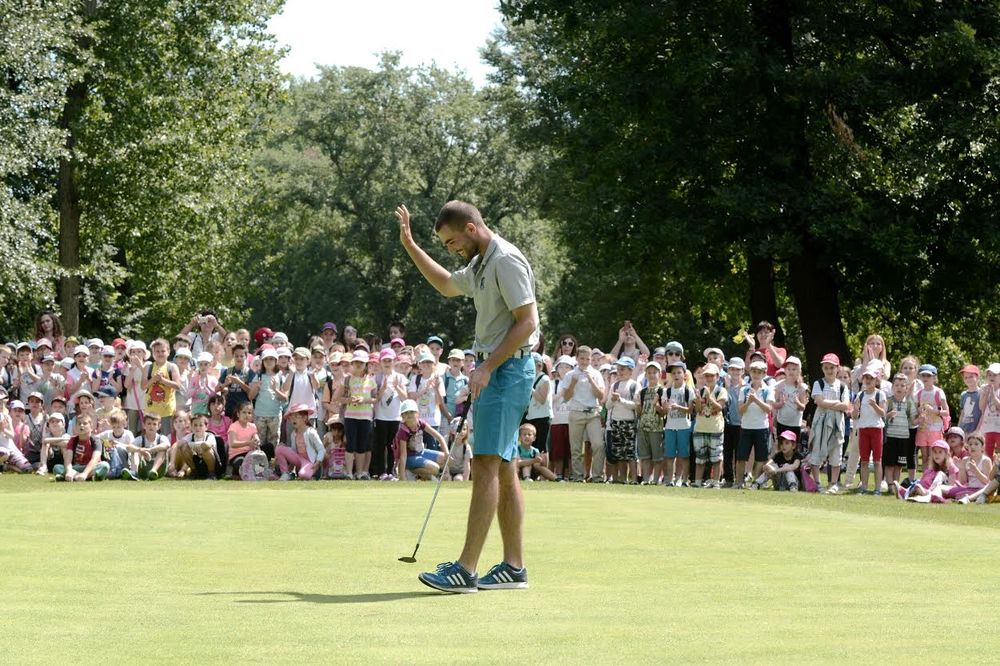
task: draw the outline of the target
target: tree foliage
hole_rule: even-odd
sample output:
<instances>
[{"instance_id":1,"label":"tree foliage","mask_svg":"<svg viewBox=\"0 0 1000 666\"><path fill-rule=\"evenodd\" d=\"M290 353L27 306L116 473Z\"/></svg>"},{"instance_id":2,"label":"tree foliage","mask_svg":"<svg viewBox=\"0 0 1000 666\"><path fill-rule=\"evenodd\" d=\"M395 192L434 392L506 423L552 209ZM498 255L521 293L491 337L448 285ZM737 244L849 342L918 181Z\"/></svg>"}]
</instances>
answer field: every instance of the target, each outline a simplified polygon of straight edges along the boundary
<instances>
[{"instance_id":1,"label":"tree foliage","mask_svg":"<svg viewBox=\"0 0 1000 666\"><path fill-rule=\"evenodd\" d=\"M424 281L400 246L393 210L402 202L412 211L416 239L443 265L456 268L456 258L447 256L433 232L433 221L442 203L458 197L476 203L489 225L526 249L536 268L542 291L557 269L547 225L534 216L528 204L532 159L512 144L496 91L476 91L469 79L432 66L412 68L400 66L398 54L385 54L378 69L323 67L317 81L296 81L290 91L290 102L281 115L279 133L258 161L267 186L260 191L245 254L256 258L248 277L254 322L280 328L298 336L317 331L321 322L330 319L384 335L389 321L402 318L417 338L437 332L456 344L468 342L474 315L469 299L445 300Z\"/></svg>"},{"instance_id":2,"label":"tree foliage","mask_svg":"<svg viewBox=\"0 0 1000 666\"><path fill-rule=\"evenodd\" d=\"M574 283L596 263L609 275L628 276L639 287L606 294L601 309L650 314L649 329L661 332L684 326L692 304L703 314L702 341L719 340L717 326L747 317L746 293L772 279L793 307L781 313L782 294L771 297L787 328L799 329L813 370L825 349L847 354L868 332L880 331L894 339L894 354L925 346L953 349L958 357L983 348L983 332L996 324L998 226L993 212L998 173L998 35L1000 2L827 3L772 0L751 3L512 0L500 3L508 22L487 55L499 68L498 82L519 91L512 110L523 146L547 146L558 158L547 176L550 194L543 212L557 221L571 257L566 277ZM570 322L592 320L590 307L581 307ZM605 318L606 337L618 324ZM588 299L596 302L601 292L596 284Z\"/></svg>"}]
</instances>

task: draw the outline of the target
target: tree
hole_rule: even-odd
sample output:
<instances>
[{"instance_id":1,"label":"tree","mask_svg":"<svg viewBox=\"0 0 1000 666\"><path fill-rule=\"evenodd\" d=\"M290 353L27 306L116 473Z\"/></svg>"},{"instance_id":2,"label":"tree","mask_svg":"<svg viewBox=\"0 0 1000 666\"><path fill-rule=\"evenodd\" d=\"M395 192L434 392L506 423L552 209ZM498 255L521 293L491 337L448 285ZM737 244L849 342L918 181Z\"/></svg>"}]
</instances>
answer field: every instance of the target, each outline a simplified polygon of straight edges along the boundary
<instances>
[{"instance_id":1,"label":"tree","mask_svg":"<svg viewBox=\"0 0 1000 666\"><path fill-rule=\"evenodd\" d=\"M811 371L816 374L821 354L832 350L851 359L840 311L860 311L877 296L880 322L904 330L906 321L955 320L961 308L985 315L996 294L996 269L988 257L1000 244L990 207L998 171L988 166L998 150L996 84L1000 3L940 3L814 2L580 2L569 5L549 0L502 1L507 26L487 54L499 70L497 81L519 91L520 102L511 108L523 147L545 146L557 156L548 184L561 195L542 210L561 224L563 238L600 237L623 252L582 252L576 244L569 276L598 259L608 274L631 274L654 291L653 299L684 323L683 302L691 295L709 323L730 314L731 302L712 297L733 292L747 294L753 318L782 316L783 290L790 294L795 313L783 319L800 331ZM857 339L873 320L861 316L851 322L850 338ZM655 246L637 265L630 251L636 243ZM662 298L656 289L671 272L677 277ZM965 336L957 326L945 325L941 336ZM915 346L915 335L899 335L904 348ZM720 333L707 325L701 338L707 342ZM618 302L624 306L634 294L625 289Z\"/></svg>"},{"instance_id":2,"label":"tree","mask_svg":"<svg viewBox=\"0 0 1000 666\"><path fill-rule=\"evenodd\" d=\"M455 258L446 256L433 231L433 221L442 203L458 197L476 203L490 227L527 247L542 281L549 273L551 250L546 224L536 219L527 203L531 159L513 146L493 91L476 91L469 79L435 67L401 67L398 54L385 54L378 69L323 67L317 81L296 81L290 91L290 103L277 123L281 130L259 161L267 186L261 190L246 253L258 258L246 279L251 290L254 324L279 327L300 338L330 319L384 335L390 320L403 319L418 338L437 332L453 343L470 343L474 312L468 299L443 300L419 275L400 246L393 210L404 201L413 213L417 240L443 265L457 268Z\"/></svg>"},{"instance_id":3,"label":"tree","mask_svg":"<svg viewBox=\"0 0 1000 666\"><path fill-rule=\"evenodd\" d=\"M53 194L58 160L63 154L63 135L58 126L59 111L66 89L77 81L80 74L69 62L69 57L77 57L77 42L85 33L75 15L72 1L56 2L0 0L0 70L5 76L0 88L0 245L5 249L0 266L0 309L4 314L0 332L7 340L30 327L35 311L53 304L57 268L54 260L53 213L49 201Z\"/></svg>"},{"instance_id":4,"label":"tree","mask_svg":"<svg viewBox=\"0 0 1000 666\"><path fill-rule=\"evenodd\" d=\"M90 56L69 60L82 74L66 90L60 121L67 141L59 165L60 264L65 269L60 285L60 304L67 331L77 331L81 299L92 316L86 323L91 330L164 331L187 320L191 310L211 303L223 313L241 312L241 295L217 289L233 271L234 250L251 183L247 163L266 122L267 104L279 95L278 52L266 30L266 21L280 6L280 0L224 0L208 3L185 0L138 2L130 0L89 0L77 3L77 20L87 28L77 37L77 50Z\"/></svg>"}]
</instances>

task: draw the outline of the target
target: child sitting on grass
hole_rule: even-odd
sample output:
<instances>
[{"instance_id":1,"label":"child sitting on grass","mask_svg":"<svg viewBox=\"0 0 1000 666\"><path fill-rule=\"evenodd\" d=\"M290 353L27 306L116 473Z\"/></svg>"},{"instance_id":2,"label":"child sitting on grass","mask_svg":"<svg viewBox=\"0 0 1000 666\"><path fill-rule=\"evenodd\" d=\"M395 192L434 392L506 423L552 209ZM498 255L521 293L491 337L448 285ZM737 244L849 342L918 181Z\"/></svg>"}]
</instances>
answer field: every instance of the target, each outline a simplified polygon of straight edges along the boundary
<instances>
[{"instance_id":1,"label":"child sitting on grass","mask_svg":"<svg viewBox=\"0 0 1000 666\"><path fill-rule=\"evenodd\" d=\"M967 469L960 471L960 477L968 488L975 490L958 500L963 503L977 502L982 504L987 502L1000 486L1000 465L994 465L991 459L985 455L978 457L980 450L985 450L985 441L979 434L973 434L968 437L967 443L970 449L970 456L966 462ZM991 473L984 473L988 463ZM978 484L984 484L977 488Z\"/></svg>"},{"instance_id":2,"label":"child sitting on grass","mask_svg":"<svg viewBox=\"0 0 1000 666\"><path fill-rule=\"evenodd\" d=\"M129 467L122 472L122 479L129 480L143 479L153 482L165 473L167 455L170 448L170 442L167 436L159 433L163 422L158 414L152 412L148 412L143 415L143 431L126 450L129 455Z\"/></svg>"},{"instance_id":3,"label":"child sitting on grass","mask_svg":"<svg viewBox=\"0 0 1000 666\"><path fill-rule=\"evenodd\" d=\"M177 444L175 459L179 477L190 476L200 479L215 479L218 459L215 436L208 431L208 418L206 414L200 413L191 417L191 431Z\"/></svg>"},{"instance_id":4,"label":"child sitting on grass","mask_svg":"<svg viewBox=\"0 0 1000 666\"><path fill-rule=\"evenodd\" d=\"M325 451L323 443L315 429L309 425L309 419L314 415L314 410L306 404L291 405L285 416L290 421L291 431L289 445L279 445L276 451L276 457L281 474L280 480L287 481L292 479L290 468L295 470L296 478L303 480L312 480L317 471L322 470Z\"/></svg>"},{"instance_id":5,"label":"child sitting on grass","mask_svg":"<svg viewBox=\"0 0 1000 666\"><path fill-rule=\"evenodd\" d=\"M403 401L401 407L401 422L394 443L395 453L397 457L397 475L400 481L406 479L406 472L410 471L419 479L430 479L437 475L448 456L447 442L439 432L418 417L418 406L415 400L410 399ZM424 447L424 435L434 439L442 449L436 451Z\"/></svg>"},{"instance_id":6,"label":"child sitting on grass","mask_svg":"<svg viewBox=\"0 0 1000 666\"><path fill-rule=\"evenodd\" d=\"M47 432L43 438L40 456L40 466L36 473L41 476L45 476L50 468L54 468L57 461L62 460L63 450L71 437L66 431L66 420L64 414L56 412L50 415L47 420Z\"/></svg>"},{"instance_id":7,"label":"child sitting on grass","mask_svg":"<svg viewBox=\"0 0 1000 666\"><path fill-rule=\"evenodd\" d=\"M751 489L759 489L771 479L775 490L783 490L793 492L798 492L800 485L800 472L802 457L797 450L797 444L798 436L792 430L784 430L779 435L777 450L763 468L763 472L751 485Z\"/></svg>"},{"instance_id":8,"label":"child sitting on grass","mask_svg":"<svg viewBox=\"0 0 1000 666\"><path fill-rule=\"evenodd\" d=\"M971 433L964 443L968 448L968 454L962 458L956 458L953 454L953 461L959 469L959 483L946 492L945 496L951 499L960 499L983 488L989 483L993 473L994 466L992 460L985 455L985 444L983 439L978 433Z\"/></svg>"},{"instance_id":9,"label":"child sitting on grass","mask_svg":"<svg viewBox=\"0 0 1000 666\"><path fill-rule=\"evenodd\" d=\"M77 421L77 435L70 438L63 451L64 464L54 465L53 470L56 481L73 481L104 480L110 468L108 463L102 461L102 448L100 442L92 436L94 419L88 415L83 415Z\"/></svg>"},{"instance_id":10,"label":"child sitting on grass","mask_svg":"<svg viewBox=\"0 0 1000 666\"><path fill-rule=\"evenodd\" d=\"M959 477L959 471L950 457L948 444L943 439L938 439L928 447L930 451L927 469L918 481L905 489L896 483L893 489L897 497L901 499L922 502L933 502L940 503L945 501L944 494L949 488L949 483L953 485L958 483Z\"/></svg>"},{"instance_id":11,"label":"child sitting on grass","mask_svg":"<svg viewBox=\"0 0 1000 666\"><path fill-rule=\"evenodd\" d=\"M325 450L326 476L330 479L341 480L347 478L346 465L346 444L344 426L339 420L327 422L328 429L323 441ZM335 414L327 414L329 419L340 418Z\"/></svg>"},{"instance_id":12,"label":"child sitting on grass","mask_svg":"<svg viewBox=\"0 0 1000 666\"><path fill-rule=\"evenodd\" d=\"M126 447L134 443L134 435L126 429L128 417L123 410L115 410L107 417L110 427L96 436L101 442L103 453L103 460L109 464L109 478L114 479L120 478L123 471L128 463L128 456Z\"/></svg>"},{"instance_id":13,"label":"child sitting on grass","mask_svg":"<svg viewBox=\"0 0 1000 666\"><path fill-rule=\"evenodd\" d=\"M530 422L520 425L519 431L518 464L519 476L524 480L533 481L533 475L539 476L549 481L556 481L555 474L545 466L543 458L538 449L533 446L537 434L536 429Z\"/></svg>"},{"instance_id":14,"label":"child sitting on grass","mask_svg":"<svg viewBox=\"0 0 1000 666\"><path fill-rule=\"evenodd\" d=\"M236 412L238 420L230 424L228 432L228 464L233 478L240 478L240 468L247 453L260 448L260 441L255 424L251 422L253 407L250 402L243 402L237 408Z\"/></svg>"}]
</instances>

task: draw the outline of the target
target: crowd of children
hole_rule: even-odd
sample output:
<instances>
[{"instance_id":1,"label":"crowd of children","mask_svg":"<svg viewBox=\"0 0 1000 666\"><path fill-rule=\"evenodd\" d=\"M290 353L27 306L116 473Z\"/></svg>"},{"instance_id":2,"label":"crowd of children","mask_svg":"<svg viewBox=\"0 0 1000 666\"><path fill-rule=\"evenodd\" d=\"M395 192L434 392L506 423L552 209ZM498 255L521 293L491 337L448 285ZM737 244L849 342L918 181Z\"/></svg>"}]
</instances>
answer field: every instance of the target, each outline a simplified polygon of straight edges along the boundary
<instances>
[{"instance_id":1,"label":"crowd of children","mask_svg":"<svg viewBox=\"0 0 1000 666\"><path fill-rule=\"evenodd\" d=\"M305 346L294 346L285 334L267 329L226 331L211 310L197 313L172 340L78 340L63 335L58 317L49 311L39 315L33 340L0 346L0 464L8 470L49 475L60 481L176 478L293 479L469 479L475 423L461 418L469 406L468 377L477 360L472 350L452 349L447 355L440 336L408 346L402 322L391 324L387 341L327 322ZM774 344L774 326L766 321L744 335L747 353L727 359L720 348L707 348L697 362L686 361L684 346L675 341L650 351L628 320L610 353L580 345L572 334L559 337L552 357L535 351L536 377L519 436L519 470L523 480L579 481L695 487L888 494L916 502L984 502L996 493L1000 432L1000 362L989 365L985 384L974 364L960 369L967 388L958 398L955 425L935 367L906 355L893 375L882 337L870 335L858 360L848 367L833 353L822 357L822 376L807 384L800 360Z\"/></svg>"}]
</instances>

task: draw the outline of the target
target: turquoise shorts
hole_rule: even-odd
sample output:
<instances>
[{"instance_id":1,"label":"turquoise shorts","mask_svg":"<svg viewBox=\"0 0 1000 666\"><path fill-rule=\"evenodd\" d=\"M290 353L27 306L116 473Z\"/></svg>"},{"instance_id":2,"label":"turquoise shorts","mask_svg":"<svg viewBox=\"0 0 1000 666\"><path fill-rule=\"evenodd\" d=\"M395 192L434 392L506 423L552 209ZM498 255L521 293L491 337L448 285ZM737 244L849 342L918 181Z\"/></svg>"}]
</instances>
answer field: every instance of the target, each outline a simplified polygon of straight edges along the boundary
<instances>
[{"instance_id":1,"label":"turquoise shorts","mask_svg":"<svg viewBox=\"0 0 1000 666\"><path fill-rule=\"evenodd\" d=\"M475 430L473 456L498 456L509 462L517 455L519 426L528 406L535 375L535 363L529 355L522 358L510 358L492 372L489 382L473 403L473 426Z\"/></svg>"}]
</instances>

